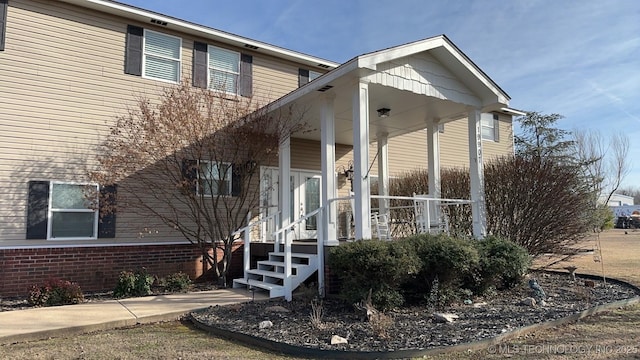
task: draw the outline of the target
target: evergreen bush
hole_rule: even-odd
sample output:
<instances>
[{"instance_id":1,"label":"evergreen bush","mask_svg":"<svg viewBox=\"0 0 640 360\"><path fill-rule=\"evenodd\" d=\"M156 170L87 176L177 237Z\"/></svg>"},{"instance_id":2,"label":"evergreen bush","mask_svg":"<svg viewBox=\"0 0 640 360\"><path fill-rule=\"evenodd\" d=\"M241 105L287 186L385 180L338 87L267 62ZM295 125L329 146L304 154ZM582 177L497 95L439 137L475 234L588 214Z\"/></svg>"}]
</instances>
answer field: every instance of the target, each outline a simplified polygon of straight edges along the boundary
<instances>
[{"instance_id":1,"label":"evergreen bush","mask_svg":"<svg viewBox=\"0 0 640 360\"><path fill-rule=\"evenodd\" d=\"M154 281L154 277L150 275L143 269L135 272L129 271L122 271L119 276L117 284L114 290L114 296L117 298L129 297L144 296L151 294L151 286Z\"/></svg>"},{"instance_id":2,"label":"evergreen bush","mask_svg":"<svg viewBox=\"0 0 640 360\"><path fill-rule=\"evenodd\" d=\"M366 298L371 288L372 294L372 303L378 310L385 310L399 306L404 303L404 297L400 289L401 285L418 272L421 264L414 250L404 242L393 242L377 240L366 240L349 243L332 249L329 258L329 262L332 272L336 272L342 283L340 294L345 300L351 303L356 303Z\"/></svg>"}]
</instances>

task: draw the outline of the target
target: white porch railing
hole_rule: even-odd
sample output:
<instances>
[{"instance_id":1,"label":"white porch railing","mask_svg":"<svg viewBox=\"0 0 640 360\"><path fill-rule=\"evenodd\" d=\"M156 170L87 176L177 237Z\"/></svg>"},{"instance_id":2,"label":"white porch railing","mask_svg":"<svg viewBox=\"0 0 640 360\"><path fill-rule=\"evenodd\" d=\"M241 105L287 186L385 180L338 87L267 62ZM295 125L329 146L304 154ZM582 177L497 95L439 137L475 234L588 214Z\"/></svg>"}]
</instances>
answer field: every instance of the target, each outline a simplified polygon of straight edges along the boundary
<instances>
[{"instance_id":1,"label":"white porch railing","mask_svg":"<svg viewBox=\"0 0 640 360\"><path fill-rule=\"evenodd\" d=\"M247 217L247 226L241 228L234 232L233 236L243 235L244 245L243 254L244 266L244 279L247 280L247 273L250 269L252 233L252 229L258 226L265 230L264 224L270 221L274 221L275 231L267 234L261 229L260 240L265 241L265 235L271 235L274 241L274 252L280 252L280 246L283 246L283 252L285 274L284 278L285 298L290 301L293 290L292 281L292 238L289 233L304 221L312 217L317 216L317 257L318 289L320 295L324 297L324 246L325 242L324 221L332 218L329 213L331 208L336 210L339 215L345 212L346 208L332 205L339 205L333 203L349 202L348 213L353 217L352 206L353 196L330 199L326 207L321 207L308 213L283 227L279 227L279 212L252 222L252 216L250 212ZM429 232L437 221L439 211L444 206L455 206L472 204L470 200L437 198L432 198L424 195L406 196L387 196L371 195L372 200L387 202L383 208L389 211L385 218L392 223L387 225L396 225L396 229L391 229L392 233L390 237L396 238L416 233ZM398 231L398 225L405 225L411 222L414 226L413 231ZM412 215L406 219L401 218L403 214ZM350 222L346 221L345 226L351 226Z\"/></svg>"}]
</instances>

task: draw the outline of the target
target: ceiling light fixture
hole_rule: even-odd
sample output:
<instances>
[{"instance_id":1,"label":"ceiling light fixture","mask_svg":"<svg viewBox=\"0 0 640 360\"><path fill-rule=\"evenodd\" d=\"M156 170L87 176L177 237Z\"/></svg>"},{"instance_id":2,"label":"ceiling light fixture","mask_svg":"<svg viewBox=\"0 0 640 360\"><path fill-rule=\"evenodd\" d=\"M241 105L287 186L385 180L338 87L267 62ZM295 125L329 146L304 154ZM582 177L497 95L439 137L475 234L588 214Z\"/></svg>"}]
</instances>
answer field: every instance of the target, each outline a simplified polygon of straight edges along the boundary
<instances>
[{"instance_id":1,"label":"ceiling light fixture","mask_svg":"<svg viewBox=\"0 0 640 360\"><path fill-rule=\"evenodd\" d=\"M390 109L388 108L381 108L377 110L378 116L378 117L382 118L386 118L389 117L390 113Z\"/></svg>"}]
</instances>

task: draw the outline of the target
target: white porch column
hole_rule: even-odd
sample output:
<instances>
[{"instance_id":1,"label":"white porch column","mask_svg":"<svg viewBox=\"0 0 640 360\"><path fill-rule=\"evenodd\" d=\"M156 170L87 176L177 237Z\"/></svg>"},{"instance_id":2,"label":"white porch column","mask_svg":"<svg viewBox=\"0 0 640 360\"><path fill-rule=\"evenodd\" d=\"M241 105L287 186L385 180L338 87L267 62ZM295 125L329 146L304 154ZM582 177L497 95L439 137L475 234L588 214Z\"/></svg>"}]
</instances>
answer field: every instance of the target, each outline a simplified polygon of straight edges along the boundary
<instances>
[{"instance_id":1,"label":"white porch column","mask_svg":"<svg viewBox=\"0 0 640 360\"><path fill-rule=\"evenodd\" d=\"M337 232L337 205L334 201L329 204L329 200L337 197L337 189L335 169L336 168L335 155L335 125L334 102L335 95L331 94L327 94L323 100L321 111L321 165L322 177L321 206L325 206L325 215L321 224L319 224L323 229L324 240L326 245L338 245Z\"/></svg>"},{"instance_id":2,"label":"white porch column","mask_svg":"<svg viewBox=\"0 0 640 360\"><path fill-rule=\"evenodd\" d=\"M469 110L468 117L469 148L470 164L470 179L473 225L473 234L475 238L480 239L486 235L486 211L484 189L483 162L482 153L481 113L479 109Z\"/></svg>"},{"instance_id":3,"label":"white porch column","mask_svg":"<svg viewBox=\"0 0 640 360\"><path fill-rule=\"evenodd\" d=\"M368 175L369 151L369 104L368 83L359 81L353 95L352 104L353 112L353 140L354 174L353 182L354 192L354 207L355 239L371 239L371 215L369 179Z\"/></svg>"},{"instance_id":4,"label":"white porch column","mask_svg":"<svg viewBox=\"0 0 640 360\"><path fill-rule=\"evenodd\" d=\"M291 188L290 165L291 156L290 147L290 137L289 136L281 140L279 147L279 209L281 213L281 229L289 225L291 221L291 213L290 209L291 199ZM284 245L285 279L284 277L285 299L290 302L292 298L292 282L291 259L291 250L290 231L286 230L281 237L277 238L274 247L275 252L279 252L279 243L278 239L282 239Z\"/></svg>"},{"instance_id":5,"label":"white porch column","mask_svg":"<svg viewBox=\"0 0 640 360\"><path fill-rule=\"evenodd\" d=\"M439 126L437 120L433 119L427 121L427 133L428 167L429 194L433 197L437 198L441 197L440 168L440 156L439 133Z\"/></svg>"},{"instance_id":6,"label":"white porch column","mask_svg":"<svg viewBox=\"0 0 640 360\"><path fill-rule=\"evenodd\" d=\"M388 159L388 133L384 132L380 132L377 134L378 156L378 194L382 196L389 196L389 182ZM379 199L379 214L387 214L389 211L389 199Z\"/></svg>"}]
</instances>

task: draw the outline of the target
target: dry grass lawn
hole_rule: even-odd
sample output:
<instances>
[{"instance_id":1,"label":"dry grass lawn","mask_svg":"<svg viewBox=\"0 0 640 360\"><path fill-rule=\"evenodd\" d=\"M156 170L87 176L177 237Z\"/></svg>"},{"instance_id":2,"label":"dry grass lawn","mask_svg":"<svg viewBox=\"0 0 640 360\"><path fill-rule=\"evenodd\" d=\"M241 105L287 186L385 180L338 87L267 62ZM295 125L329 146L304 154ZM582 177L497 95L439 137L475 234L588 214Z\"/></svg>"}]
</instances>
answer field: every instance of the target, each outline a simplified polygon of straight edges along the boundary
<instances>
[{"instance_id":1,"label":"dry grass lawn","mask_svg":"<svg viewBox=\"0 0 640 360\"><path fill-rule=\"evenodd\" d=\"M604 273L606 277L611 277L627 281L637 286L640 286L640 230L633 230L613 229L597 234L591 235L580 247L584 249L595 249L595 254L584 255L574 259L569 263L577 267L577 273L591 274L602 276L604 267ZM597 262L595 260L596 255L599 255L598 249L602 252L601 261ZM553 268L561 269L569 264L561 264Z\"/></svg>"},{"instance_id":2,"label":"dry grass lawn","mask_svg":"<svg viewBox=\"0 0 640 360\"><path fill-rule=\"evenodd\" d=\"M0 346L0 358L15 359L234 359L292 359L288 357L262 351L208 335L176 322L98 332L79 336ZM448 354L434 357L438 359L494 359L507 357L515 359L621 359L640 358L640 304L622 309L617 309L586 318L575 323L532 333L483 350ZM623 230L610 230L599 235L603 262L594 262L594 254L584 255L571 262L578 267L578 273L601 275L603 264L606 276L622 279L640 286L640 231L630 231L625 235ZM596 235L582 244L584 248L598 248ZM563 264L555 267L561 269L569 264Z\"/></svg>"}]
</instances>

